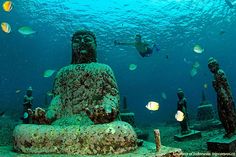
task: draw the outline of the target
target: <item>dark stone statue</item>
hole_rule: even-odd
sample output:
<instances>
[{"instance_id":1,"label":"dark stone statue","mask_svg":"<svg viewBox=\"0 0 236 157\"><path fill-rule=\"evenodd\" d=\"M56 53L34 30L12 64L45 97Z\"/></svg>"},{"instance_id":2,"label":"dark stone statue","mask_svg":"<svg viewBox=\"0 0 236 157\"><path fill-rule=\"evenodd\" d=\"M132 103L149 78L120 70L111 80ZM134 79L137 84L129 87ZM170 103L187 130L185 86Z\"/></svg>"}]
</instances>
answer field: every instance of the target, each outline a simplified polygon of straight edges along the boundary
<instances>
[{"instance_id":1,"label":"dark stone statue","mask_svg":"<svg viewBox=\"0 0 236 157\"><path fill-rule=\"evenodd\" d=\"M94 33L90 31L84 30L79 30L73 34L72 41L72 59L71 64L78 64L96 62L97 60L96 48L97 46L96 41L96 37Z\"/></svg>"},{"instance_id":2,"label":"dark stone statue","mask_svg":"<svg viewBox=\"0 0 236 157\"><path fill-rule=\"evenodd\" d=\"M226 132L227 133L223 136L229 138L235 134L236 130L236 114L235 109L234 102L231 91L230 86L228 82L225 74L223 70L219 68L219 64L218 64L217 60L212 57L208 59L208 66L210 70L213 74L214 75L214 79L212 82L212 84L216 92L217 96L217 106L219 118Z\"/></svg>"},{"instance_id":3,"label":"dark stone statue","mask_svg":"<svg viewBox=\"0 0 236 157\"><path fill-rule=\"evenodd\" d=\"M86 64L94 62L97 62L97 58L96 47L97 49L96 37L94 33L90 31L86 30L79 30L73 34L72 41L72 59L71 64ZM106 123L111 122L115 120L119 112L117 107L113 107L109 104L103 104L105 105L97 106L91 109L87 108L85 109L86 113L91 120L96 124L102 123ZM103 96L95 96L94 99L98 100L98 101L103 99ZM103 92L105 91L100 91Z\"/></svg>"},{"instance_id":4,"label":"dark stone statue","mask_svg":"<svg viewBox=\"0 0 236 157\"><path fill-rule=\"evenodd\" d=\"M24 94L23 107L23 119L22 117L23 123L27 124L32 123L31 114L32 116L32 109L33 99L32 92L32 88L31 86L27 89L26 94L25 96Z\"/></svg>"},{"instance_id":5,"label":"dark stone statue","mask_svg":"<svg viewBox=\"0 0 236 157\"><path fill-rule=\"evenodd\" d=\"M184 93L182 89L180 88L179 87L177 94L179 101L178 99L177 106L177 110L183 112L184 116L184 117L183 121L180 122L181 130L181 134L186 134L190 133L190 130L188 126L188 120L187 105L187 101L184 95Z\"/></svg>"}]
</instances>

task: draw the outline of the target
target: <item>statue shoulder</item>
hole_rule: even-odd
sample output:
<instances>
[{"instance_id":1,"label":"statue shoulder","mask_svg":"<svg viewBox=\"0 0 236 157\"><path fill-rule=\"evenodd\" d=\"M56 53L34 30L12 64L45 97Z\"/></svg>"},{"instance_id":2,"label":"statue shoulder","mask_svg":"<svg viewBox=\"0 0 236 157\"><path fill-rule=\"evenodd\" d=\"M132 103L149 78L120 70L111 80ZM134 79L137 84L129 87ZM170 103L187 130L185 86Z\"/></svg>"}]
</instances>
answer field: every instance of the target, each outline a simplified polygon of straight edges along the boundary
<instances>
[{"instance_id":1,"label":"statue shoulder","mask_svg":"<svg viewBox=\"0 0 236 157\"><path fill-rule=\"evenodd\" d=\"M90 68L91 68L95 70L105 72L113 72L113 71L109 65L101 63L90 63Z\"/></svg>"},{"instance_id":2,"label":"statue shoulder","mask_svg":"<svg viewBox=\"0 0 236 157\"><path fill-rule=\"evenodd\" d=\"M187 101L187 98L184 97L183 100L183 101L186 105Z\"/></svg>"},{"instance_id":3,"label":"statue shoulder","mask_svg":"<svg viewBox=\"0 0 236 157\"><path fill-rule=\"evenodd\" d=\"M226 77L225 74L225 72L221 69L220 68L217 72L217 78L221 78L221 79Z\"/></svg>"},{"instance_id":4,"label":"statue shoulder","mask_svg":"<svg viewBox=\"0 0 236 157\"><path fill-rule=\"evenodd\" d=\"M225 75L225 72L221 69L219 69L217 73L217 74L221 75Z\"/></svg>"}]
</instances>

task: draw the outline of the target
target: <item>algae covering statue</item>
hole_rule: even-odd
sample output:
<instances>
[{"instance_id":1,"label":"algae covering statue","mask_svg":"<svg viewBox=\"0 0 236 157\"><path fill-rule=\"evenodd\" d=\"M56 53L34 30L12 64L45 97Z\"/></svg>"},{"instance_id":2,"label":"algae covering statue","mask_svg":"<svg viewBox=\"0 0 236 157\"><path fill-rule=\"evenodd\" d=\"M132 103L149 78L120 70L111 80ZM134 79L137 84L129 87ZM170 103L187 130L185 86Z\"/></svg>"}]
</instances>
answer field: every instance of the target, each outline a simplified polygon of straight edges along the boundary
<instances>
[{"instance_id":1,"label":"algae covering statue","mask_svg":"<svg viewBox=\"0 0 236 157\"><path fill-rule=\"evenodd\" d=\"M49 125L23 124L16 126L13 133L15 150L24 153L46 153L69 154L98 155L96 154L120 154L135 150L138 143L137 136L131 125L125 122L118 120L119 106L119 102L120 100L118 88L113 71L108 65L99 63L96 62L96 39L94 33L86 30L82 30L74 33L72 40L72 60L70 65L63 67L58 71L54 81L53 90L53 98L48 108L44 113L40 108L36 108L35 114Z\"/></svg>"},{"instance_id":2,"label":"algae covering statue","mask_svg":"<svg viewBox=\"0 0 236 157\"><path fill-rule=\"evenodd\" d=\"M213 74L214 75L214 79L212 82L212 84L216 92L217 96L217 106L219 118L226 132L227 133L223 136L229 138L235 134L236 130L236 117L235 106L231 91L230 86L228 82L225 74L223 70L221 69L220 68L218 63L217 60L212 57L208 59L208 67Z\"/></svg>"},{"instance_id":3,"label":"algae covering statue","mask_svg":"<svg viewBox=\"0 0 236 157\"><path fill-rule=\"evenodd\" d=\"M72 65L68 67L61 70L58 74L55 80L54 85L54 93L56 96L55 100L57 100L57 97L62 100L61 105L56 104L56 111L54 105L51 105L47 113L47 117L51 119L51 120L56 119L65 115L73 115L78 113L85 112L88 116L95 124L102 123L106 123L115 120L118 114L119 110L119 97L117 85L114 76L113 72L110 67L104 64L96 63L97 60L96 55L96 38L93 32L85 30L81 30L74 33L72 39Z\"/></svg>"},{"instance_id":4,"label":"algae covering statue","mask_svg":"<svg viewBox=\"0 0 236 157\"><path fill-rule=\"evenodd\" d=\"M184 116L183 120L181 121L180 122L181 130L181 134L187 134L191 132L188 126L188 120L187 105L187 99L185 98L183 90L180 88L179 87L177 94L179 101L178 99L177 106L177 110L182 112Z\"/></svg>"}]
</instances>

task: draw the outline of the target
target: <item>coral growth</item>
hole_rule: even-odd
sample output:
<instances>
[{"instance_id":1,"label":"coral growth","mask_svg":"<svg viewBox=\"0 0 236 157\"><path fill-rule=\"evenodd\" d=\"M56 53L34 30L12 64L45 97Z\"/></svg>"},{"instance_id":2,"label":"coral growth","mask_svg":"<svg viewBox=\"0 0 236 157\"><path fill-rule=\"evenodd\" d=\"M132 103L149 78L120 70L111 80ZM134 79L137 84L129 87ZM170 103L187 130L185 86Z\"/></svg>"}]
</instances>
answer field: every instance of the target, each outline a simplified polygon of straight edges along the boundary
<instances>
[{"instance_id":1,"label":"coral growth","mask_svg":"<svg viewBox=\"0 0 236 157\"><path fill-rule=\"evenodd\" d=\"M208 66L210 70L214 75L214 79L212 82L212 84L216 92L217 96L217 105L219 118L226 132L225 137L229 137L233 136L236 132L236 114L234 101L232 95L230 86L228 82L225 74L223 70L219 68L219 64L218 64L217 60L212 57L208 59Z\"/></svg>"},{"instance_id":2,"label":"coral growth","mask_svg":"<svg viewBox=\"0 0 236 157\"><path fill-rule=\"evenodd\" d=\"M54 83L54 87L53 91L55 96L52 100L50 105L46 113L46 120L52 121L51 125L39 125L27 124L16 126L14 133L14 148L18 151L25 153L56 153L79 154L116 154L128 152L137 148L137 136L132 127L127 123L120 121L114 121L119 113L119 93L114 75L110 67L106 65L97 63L92 63L88 64L76 64L65 67L60 70L56 76ZM38 109L34 114L44 122L45 112Z\"/></svg>"}]
</instances>

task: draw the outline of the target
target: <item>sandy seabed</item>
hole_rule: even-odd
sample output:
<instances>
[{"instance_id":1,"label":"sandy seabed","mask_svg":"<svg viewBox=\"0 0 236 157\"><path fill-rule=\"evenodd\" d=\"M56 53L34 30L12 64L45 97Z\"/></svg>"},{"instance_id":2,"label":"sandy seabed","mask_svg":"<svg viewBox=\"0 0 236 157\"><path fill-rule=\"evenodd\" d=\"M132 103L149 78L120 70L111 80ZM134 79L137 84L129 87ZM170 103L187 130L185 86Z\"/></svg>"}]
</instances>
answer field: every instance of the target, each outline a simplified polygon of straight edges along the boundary
<instances>
[{"instance_id":1,"label":"sandy seabed","mask_svg":"<svg viewBox=\"0 0 236 157\"><path fill-rule=\"evenodd\" d=\"M210 154L207 150L207 141L218 135L222 134L224 132L223 128L218 128L212 129L208 131L202 131L202 137L198 139L178 142L174 140L174 135L178 134L180 129L179 125L173 124L169 124L160 123L154 124L148 126L142 125L144 126L139 126L142 130L149 133L149 137L147 141L148 142L144 142L143 146L139 147L136 151L125 154L117 155L96 155L99 157L153 157L158 156L154 142L154 136L153 129L160 129L161 139L161 145L163 145L162 149L169 149L169 147L176 148L180 148L185 156L210 156ZM68 155L50 154L46 155L38 154L19 154L12 151L12 132L15 126L18 122L14 121L9 117L1 117L0 120L0 157L55 157L74 157L72 156L81 157L90 157L92 156L78 155ZM217 154L213 156L218 156Z\"/></svg>"}]
</instances>

